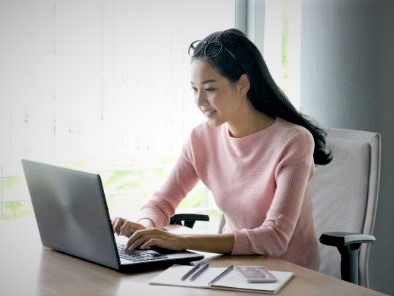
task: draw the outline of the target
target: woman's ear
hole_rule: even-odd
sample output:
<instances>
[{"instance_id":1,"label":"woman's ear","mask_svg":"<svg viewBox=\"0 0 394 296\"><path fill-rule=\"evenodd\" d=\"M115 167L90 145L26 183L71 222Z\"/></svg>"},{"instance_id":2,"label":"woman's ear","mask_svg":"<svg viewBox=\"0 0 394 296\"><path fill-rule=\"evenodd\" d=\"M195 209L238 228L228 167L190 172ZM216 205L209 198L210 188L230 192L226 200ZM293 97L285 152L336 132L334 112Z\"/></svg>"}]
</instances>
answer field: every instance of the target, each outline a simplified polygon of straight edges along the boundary
<instances>
[{"instance_id":1,"label":"woman's ear","mask_svg":"<svg viewBox=\"0 0 394 296\"><path fill-rule=\"evenodd\" d=\"M249 78L247 74L242 74L238 80L237 83L238 89L240 93L241 96L246 96L250 88L250 83Z\"/></svg>"}]
</instances>

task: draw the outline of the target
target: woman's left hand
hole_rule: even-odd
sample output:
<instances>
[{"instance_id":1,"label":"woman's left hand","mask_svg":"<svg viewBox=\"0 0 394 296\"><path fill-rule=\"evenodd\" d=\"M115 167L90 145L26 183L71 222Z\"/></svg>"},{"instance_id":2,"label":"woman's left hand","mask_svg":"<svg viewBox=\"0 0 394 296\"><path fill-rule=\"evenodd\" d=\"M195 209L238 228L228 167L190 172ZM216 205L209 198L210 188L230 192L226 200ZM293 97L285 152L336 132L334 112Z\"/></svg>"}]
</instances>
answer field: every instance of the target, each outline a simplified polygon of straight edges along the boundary
<instances>
[{"instance_id":1,"label":"woman's left hand","mask_svg":"<svg viewBox=\"0 0 394 296\"><path fill-rule=\"evenodd\" d=\"M135 249L139 247L143 249L155 246L175 250L183 250L187 248L186 246L187 242L185 237L181 235L174 234L162 229L156 228L149 228L135 231L131 236L128 241L126 245L126 249L131 250Z\"/></svg>"}]
</instances>

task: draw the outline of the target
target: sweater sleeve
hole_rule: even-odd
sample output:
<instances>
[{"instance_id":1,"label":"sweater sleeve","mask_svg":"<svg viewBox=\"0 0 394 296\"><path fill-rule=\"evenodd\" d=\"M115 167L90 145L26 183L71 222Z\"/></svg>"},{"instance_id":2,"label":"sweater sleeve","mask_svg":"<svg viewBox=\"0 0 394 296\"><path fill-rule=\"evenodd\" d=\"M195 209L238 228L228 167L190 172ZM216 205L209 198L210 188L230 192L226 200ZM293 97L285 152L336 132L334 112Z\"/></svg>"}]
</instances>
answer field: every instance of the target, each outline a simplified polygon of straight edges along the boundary
<instances>
[{"instance_id":1,"label":"sweater sleeve","mask_svg":"<svg viewBox=\"0 0 394 296\"><path fill-rule=\"evenodd\" d=\"M276 188L273 199L264 221L259 227L252 229L242 229L234 231L235 237L235 241L232 254L261 254L271 256L280 256L285 253L298 221L307 187L313 172L313 156L314 144L312 136L308 133L299 133L294 136L283 146L278 163L275 170L275 176Z\"/></svg>"},{"instance_id":2,"label":"sweater sleeve","mask_svg":"<svg viewBox=\"0 0 394 296\"><path fill-rule=\"evenodd\" d=\"M170 218L174 215L176 208L180 202L186 195L196 184L198 181L198 177L193 164L193 157L190 140L185 143L181 154L172 170L160 190L153 194L152 198L142 207L141 214L141 218L149 218L154 222L156 227L162 227L169 224Z\"/></svg>"}]
</instances>

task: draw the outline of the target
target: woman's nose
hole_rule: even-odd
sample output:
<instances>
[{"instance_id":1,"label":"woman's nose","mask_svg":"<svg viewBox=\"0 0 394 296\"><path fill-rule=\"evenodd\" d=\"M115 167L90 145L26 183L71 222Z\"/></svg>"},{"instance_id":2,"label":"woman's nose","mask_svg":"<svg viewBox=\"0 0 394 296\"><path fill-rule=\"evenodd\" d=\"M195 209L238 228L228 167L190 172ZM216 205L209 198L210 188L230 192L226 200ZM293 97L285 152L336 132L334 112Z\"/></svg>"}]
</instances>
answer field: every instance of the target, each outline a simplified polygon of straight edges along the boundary
<instances>
[{"instance_id":1,"label":"woman's nose","mask_svg":"<svg viewBox=\"0 0 394 296\"><path fill-rule=\"evenodd\" d=\"M196 91L195 98L196 102L199 106L204 105L206 105L207 101L207 99L204 93L200 91L198 91L197 93Z\"/></svg>"}]
</instances>

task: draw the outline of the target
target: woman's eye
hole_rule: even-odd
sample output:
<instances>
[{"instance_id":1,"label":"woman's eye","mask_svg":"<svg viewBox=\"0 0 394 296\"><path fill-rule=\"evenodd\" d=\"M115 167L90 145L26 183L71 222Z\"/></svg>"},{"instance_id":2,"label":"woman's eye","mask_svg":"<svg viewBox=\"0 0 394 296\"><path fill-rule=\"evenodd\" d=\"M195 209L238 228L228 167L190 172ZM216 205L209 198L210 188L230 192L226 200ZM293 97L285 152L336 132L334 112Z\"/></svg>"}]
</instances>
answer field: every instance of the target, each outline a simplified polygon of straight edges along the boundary
<instances>
[{"instance_id":1,"label":"woman's eye","mask_svg":"<svg viewBox=\"0 0 394 296\"><path fill-rule=\"evenodd\" d=\"M211 92L216 90L216 88L209 88L205 89L207 92Z\"/></svg>"}]
</instances>

